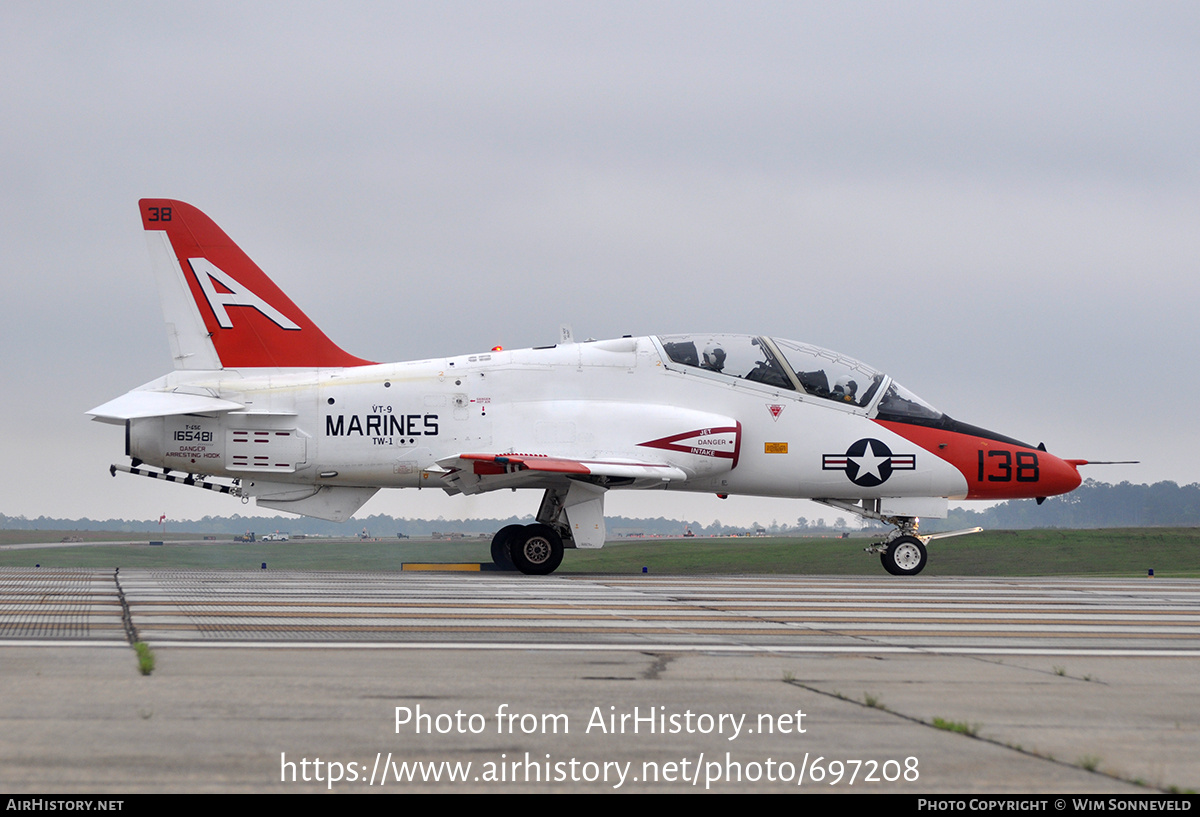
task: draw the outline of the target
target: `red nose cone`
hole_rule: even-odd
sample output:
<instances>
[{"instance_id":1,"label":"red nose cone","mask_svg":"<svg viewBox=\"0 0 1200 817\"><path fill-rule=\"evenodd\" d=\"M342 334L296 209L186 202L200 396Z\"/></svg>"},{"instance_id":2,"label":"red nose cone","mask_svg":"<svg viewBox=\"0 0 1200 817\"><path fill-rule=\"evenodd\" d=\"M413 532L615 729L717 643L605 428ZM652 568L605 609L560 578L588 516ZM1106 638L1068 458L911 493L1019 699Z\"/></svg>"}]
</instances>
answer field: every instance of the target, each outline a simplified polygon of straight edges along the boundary
<instances>
[{"instance_id":1,"label":"red nose cone","mask_svg":"<svg viewBox=\"0 0 1200 817\"><path fill-rule=\"evenodd\" d=\"M966 480L968 499L989 499L993 500L1046 497L1067 493L1078 487L1082 480L1077 470L1080 460L1065 460L1012 439L959 423L949 428L937 428L890 421L876 420L882 425L913 442L958 469Z\"/></svg>"},{"instance_id":2,"label":"red nose cone","mask_svg":"<svg viewBox=\"0 0 1200 817\"><path fill-rule=\"evenodd\" d=\"M1052 496L1068 493L1080 486L1083 479L1076 468L1080 461L1073 460L1064 460L1044 452L1040 452L1040 457L1043 463L1042 468L1041 483L1047 491L1039 496Z\"/></svg>"}]
</instances>

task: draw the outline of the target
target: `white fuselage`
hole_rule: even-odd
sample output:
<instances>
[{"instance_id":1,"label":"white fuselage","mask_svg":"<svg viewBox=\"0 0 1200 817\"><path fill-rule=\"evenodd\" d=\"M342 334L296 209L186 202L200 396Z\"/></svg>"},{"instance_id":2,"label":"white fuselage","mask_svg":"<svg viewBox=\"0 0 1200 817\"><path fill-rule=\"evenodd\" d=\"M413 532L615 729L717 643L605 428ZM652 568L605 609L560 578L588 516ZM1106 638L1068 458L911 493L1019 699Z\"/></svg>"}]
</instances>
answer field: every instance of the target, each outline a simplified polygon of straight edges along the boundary
<instances>
[{"instance_id":1,"label":"white fuselage","mask_svg":"<svg viewBox=\"0 0 1200 817\"><path fill-rule=\"evenodd\" d=\"M216 397L244 405L237 411L139 418L129 421L129 455L174 471L292 484L379 487L443 487L438 461L475 451L562 457L597 462L656 461L681 469L686 479L629 479L622 487L657 487L728 494L810 498L961 497L969 492L962 472L870 419L872 405L862 408L670 361L656 338L641 337L359 367L306 370L176 372L144 388ZM865 487L848 480L844 464L849 446L866 437L886 444L897 467L883 483ZM459 482L456 490L471 493L469 483Z\"/></svg>"}]
</instances>

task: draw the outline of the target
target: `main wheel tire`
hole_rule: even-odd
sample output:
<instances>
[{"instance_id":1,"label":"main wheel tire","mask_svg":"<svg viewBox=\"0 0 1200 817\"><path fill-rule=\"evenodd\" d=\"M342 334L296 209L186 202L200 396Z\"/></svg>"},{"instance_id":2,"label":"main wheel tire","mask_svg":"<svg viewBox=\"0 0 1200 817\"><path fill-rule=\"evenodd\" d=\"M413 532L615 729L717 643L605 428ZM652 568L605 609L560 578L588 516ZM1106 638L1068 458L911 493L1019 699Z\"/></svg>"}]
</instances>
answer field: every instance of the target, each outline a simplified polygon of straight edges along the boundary
<instances>
[{"instance_id":1,"label":"main wheel tire","mask_svg":"<svg viewBox=\"0 0 1200 817\"><path fill-rule=\"evenodd\" d=\"M502 570L516 570L511 557L511 544L515 537L523 531L524 525L510 525L500 529L494 536L491 543L491 554L493 562Z\"/></svg>"},{"instance_id":2,"label":"main wheel tire","mask_svg":"<svg viewBox=\"0 0 1200 817\"><path fill-rule=\"evenodd\" d=\"M910 576L919 574L925 567L927 560L927 553L924 543L918 538L911 536L900 536L890 542L881 557L884 568L891 574L901 576Z\"/></svg>"},{"instance_id":3,"label":"main wheel tire","mask_svg":"<svg viewBox=\"0 0 1200 817\"><path fill-rule=\"evenodd\" d=\"M515 568L526 575L546 575L552 573L561 563L563 556L563 546L561 537L549 526L542 524L527 525L510 539L510 555Z\"/></svg>"}]
</instances>

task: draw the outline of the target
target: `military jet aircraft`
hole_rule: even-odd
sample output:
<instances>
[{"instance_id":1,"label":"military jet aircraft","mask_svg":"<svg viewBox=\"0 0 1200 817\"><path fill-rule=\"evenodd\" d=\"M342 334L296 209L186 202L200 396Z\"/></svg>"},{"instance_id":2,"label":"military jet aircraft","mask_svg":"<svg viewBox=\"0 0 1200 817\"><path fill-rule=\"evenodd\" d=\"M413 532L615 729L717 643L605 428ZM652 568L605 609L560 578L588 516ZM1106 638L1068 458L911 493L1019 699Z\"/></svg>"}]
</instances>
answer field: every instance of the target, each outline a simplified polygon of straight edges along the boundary
<instances>
[{"instance_id":1,"label":"military jet aircraft","mask_svg":"<svg viewBox=\"0 0 1200 817\"><path fill-rule=\"evenodd\" d=\"M259 506L330 520L345 521L381 488L431 488L467 495L503 489L541 490L535 524L506 526L492 540L493 559L528 574L547 574L559 567L565 547L597 548L605 544L604 497L613 489L655 489L809 499L895 527L869 548L894 575L915 575L925 568L929 535L918 534L919 517L945 517L948 499L1046 498L1079 486L1081 460L1061 459L1036 446L952 419L885 374L843 354L777 337L711 333L677 334L575 342L567 330L554 346L375 364L339 349L203 212L179 200L143 199L140 212L165 315L174 371L88 412L98 421L124 425L127 465L111 465L117 470L255 499Z\"/></svg>"}]
</instances>

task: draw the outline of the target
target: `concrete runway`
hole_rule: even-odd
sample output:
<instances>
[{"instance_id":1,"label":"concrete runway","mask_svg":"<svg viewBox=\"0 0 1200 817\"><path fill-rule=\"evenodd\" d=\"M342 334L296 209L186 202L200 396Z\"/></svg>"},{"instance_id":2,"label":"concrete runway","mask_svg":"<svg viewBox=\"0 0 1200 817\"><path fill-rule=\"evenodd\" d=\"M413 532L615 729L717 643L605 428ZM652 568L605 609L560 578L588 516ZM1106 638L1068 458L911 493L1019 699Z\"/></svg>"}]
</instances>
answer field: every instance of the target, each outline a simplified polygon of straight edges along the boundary
<instances>
[{"instance_id":1,"label":"concrete runway","mask_svg":"<svg viewBox=\"0 0 1200 817\"><path fill-rule=\"evenodd\" d=\"M0 573L0 783L9 792L400 790L473 791L843 791L1025 793L1142 793L1200 785L1200 582L1181 580L938 579L779 577L524 576L481 574L120 571L2 569ZM158 664L151 676L138 675L130 638L151 644Z\"/></svg>"}]
</instances>

